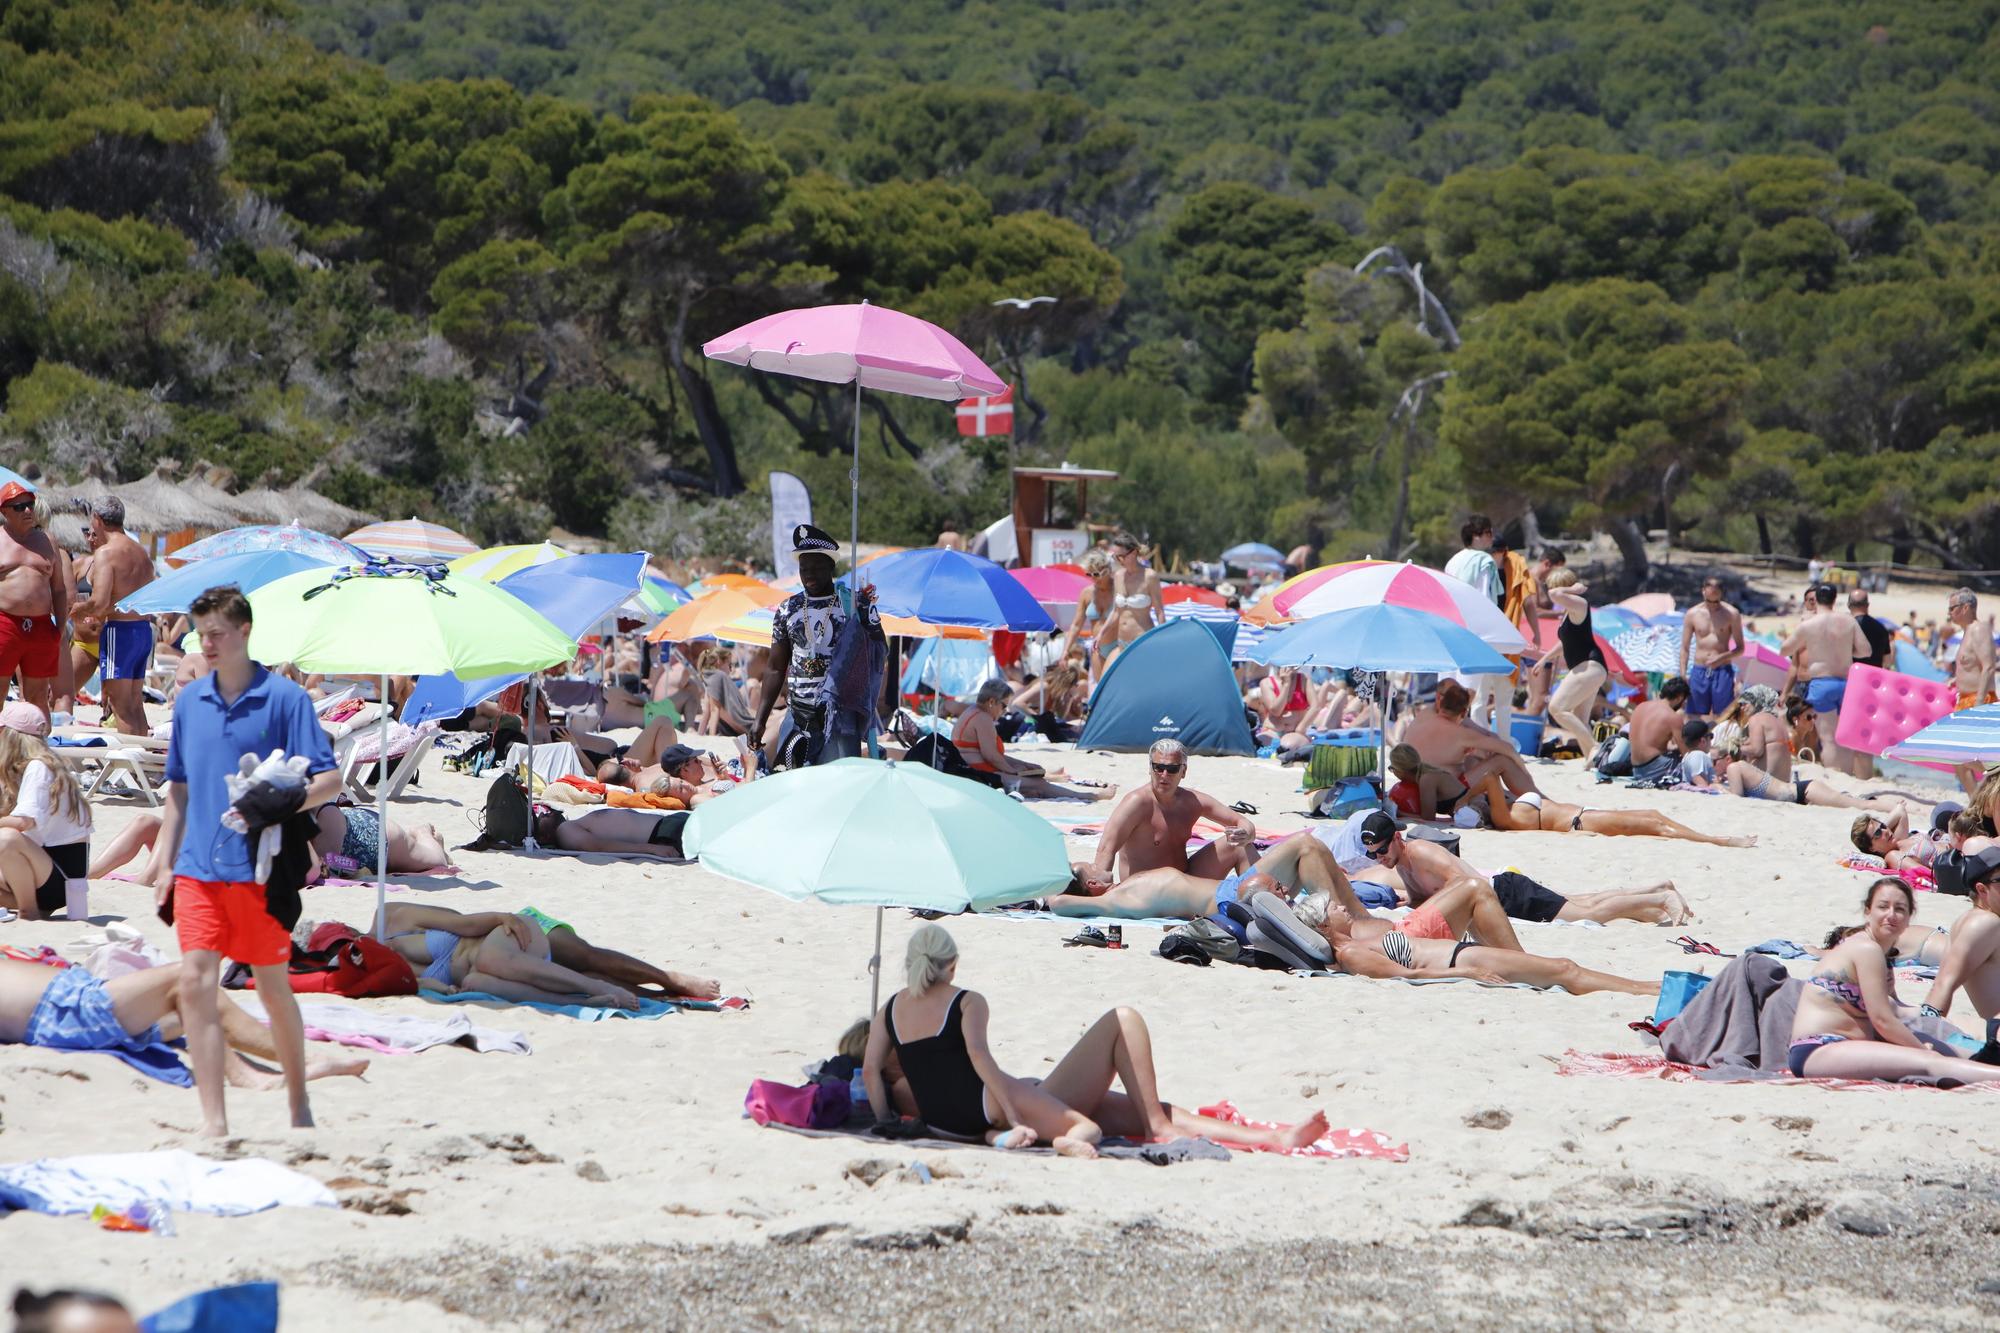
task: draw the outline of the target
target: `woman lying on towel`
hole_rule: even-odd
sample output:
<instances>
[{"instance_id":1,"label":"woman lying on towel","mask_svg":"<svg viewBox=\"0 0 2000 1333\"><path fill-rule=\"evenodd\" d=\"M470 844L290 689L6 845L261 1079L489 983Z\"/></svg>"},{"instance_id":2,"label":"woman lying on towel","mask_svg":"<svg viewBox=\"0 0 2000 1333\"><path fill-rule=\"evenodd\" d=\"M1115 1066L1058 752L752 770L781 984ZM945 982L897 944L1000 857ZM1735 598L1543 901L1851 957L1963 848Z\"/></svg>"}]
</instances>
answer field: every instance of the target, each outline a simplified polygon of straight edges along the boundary
<instances>
[{"instance_id":1,"label":"woman lying on towel","mask_svg":"<svg viewBox=\"0 0 2000 1333\"><path fill-rule=\"evenodd\" d=\"M1962 1058L1948 1043L1913 1032L1901 1016L1906 1007L1896 998L1890 960L1915 909L1912 889L1900 878L1882 877L1871 884L1864 899L1866 922L1820 960L1801 992L1787 1062L1792 1073L1798 1077L1897 1080L1915 1076L1948 1086L1977 1081L2000 1081L2000 1068Z\"/></svg>"},{"instance_id":2,"label":"woman lying on towel","mask_svg":"<svg viewBox=\"0 0 2000 1333\"><path fill-rule=\"evenodd\" d=\"M388 904L381 929L388 943L416 969L420 988L450 992L479 991L518 1001L636 1009L639 998L715 998L721 994L718 982L662 969L621 953L591 945L569 925L530 908L518 913L460 913L450 909L414 904Z\"/></svg>"},{"instance_id":3,"label":"woman lying on towel","mask_svg":"<svg viewBox=\"0 0 2000 1333\"><path fill-rule=\"evenodd\" d=\"M1315 928L1331 949L1336 967L1357 976L1402 979L1469 979L1498 984L1518 982L1544 988L1560 986L1574 994L1608 991L1640 995L1658 994L1659 982L1635 980L1585 968L1569 959L1532 954L1510 947L1460 940L1465 924L1451 917L1436 923L1424 915L1455 890L1445 890L1400 923L1357 919L1336 901L1309 899L1296 911L1300 919ZM1479 938L1500 940L1496 926L1494 934L1481 933Z\"/></svg>"},{"instance_id":4,"label":"woman lying on towel","mask_svg":"<svg viewBox=\"0 0 2000 1333\"><path fill-rule=\"evenodd\" d=\"M1486 802L1493 827L1502 831L1582 832L1607 836L1646 836L1699 842L1714 846L1753 847L1758 841L1756 835L1706 835L1653 809L1597 809L1561 802L1535 791L1505 802L1498 780L1490 777L1474 789L1488 798Z\"/></svg>"},{"instance_id":5,"label":"woman lying on towel","mask_svg":"<svg viewBox=\"0 0 2000 1333\"><path fill-rule=\"evenodd\" d=\"M1318 1140L1328 1129L1323 1112L1285 1130L1262 1130L1209 1119L1162 1101L1158 1095L1148 1029L1138 1012L1122 1006L1105 1013L1041 1079L1017 1078L1001 1070L986 1045L989 1008L983 996L954 986L958 947L943 927L928 923L913 933L906 951L907 988L894 994L872 1020L863 1064L864 1080L879 1123L892 1123L899 1119L883 1075L893 1053L923 1121L935 1128L1013 1150L1045 1141L1059 1154L1090 1159L1105 1134L1144 1140L1165 1140L1196 1136L1249 1147L1300 1147ZM1125 1091L1109 1090L1115 1077Z\"/></svg>"}]
</instances>

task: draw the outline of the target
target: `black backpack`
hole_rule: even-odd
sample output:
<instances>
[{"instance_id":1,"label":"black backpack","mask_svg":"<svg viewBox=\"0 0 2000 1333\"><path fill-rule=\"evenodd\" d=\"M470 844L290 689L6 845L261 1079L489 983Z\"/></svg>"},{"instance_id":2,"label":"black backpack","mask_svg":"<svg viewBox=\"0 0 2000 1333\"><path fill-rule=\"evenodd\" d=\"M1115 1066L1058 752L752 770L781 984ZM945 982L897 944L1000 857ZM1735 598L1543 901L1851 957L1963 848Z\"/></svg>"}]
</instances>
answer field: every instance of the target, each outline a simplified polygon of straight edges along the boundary
<instances>
[{"instance_id":1,"label":"black backpack","mask_svg":"<svg viewBox=\"0 0 2000 1333\"><path fill-rule=\"evenodd\" d=\"M533 814L533 803L517 775L510 770L498 775L489 786L485 804L483 827L484 839L488 844L518 847L527 841Z\"/></svg>"}]
</instances>

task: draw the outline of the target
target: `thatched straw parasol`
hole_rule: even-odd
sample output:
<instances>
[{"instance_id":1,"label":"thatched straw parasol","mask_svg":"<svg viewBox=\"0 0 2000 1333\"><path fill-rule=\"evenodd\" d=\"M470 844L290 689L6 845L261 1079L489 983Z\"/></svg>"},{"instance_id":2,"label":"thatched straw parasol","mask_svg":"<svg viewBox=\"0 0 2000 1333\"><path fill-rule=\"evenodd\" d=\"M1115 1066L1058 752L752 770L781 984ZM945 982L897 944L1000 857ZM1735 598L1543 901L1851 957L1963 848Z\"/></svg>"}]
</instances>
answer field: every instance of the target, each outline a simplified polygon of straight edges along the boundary
<instances>
[{"instance_id":1,"label":"thatched straw parasol","mask_svg":"<svg viewBox=\"0 0 2000 1333\"><path fill-rule=\"evenodd\" d=\"M259 486L231 496L231 501L246 523L280 525L293 521L298 517L293 504L286 493L267 487Z\"/></svg>"},{"instance_id":2,"label":"thatched straw parasol","mask_svg":"<svg viewBox=\"0 0 2000 1333\"><path fill-rule=\"evenodd\" d=\"M219 531L239 525L240 520L225 494L203 483L190 483L180 478L164 465L146 477L106 488L125 503L127 529L160 536L183 530ZM215 498L211 499L198 493L205 490Z\"/></svg>"},{"instance_id":3,"label":"thatched straw parasol","mask_svg":"<svg viewBox=\"0 0 2000 1333\"><path fill-rule=\"evenodd\" d=\"M301 484L297 484L283 492L286 502L294 507L298 520L306 526L331 534L342 534L376 521L375 516L336 502Z\"/></svg>"}]
</instances>

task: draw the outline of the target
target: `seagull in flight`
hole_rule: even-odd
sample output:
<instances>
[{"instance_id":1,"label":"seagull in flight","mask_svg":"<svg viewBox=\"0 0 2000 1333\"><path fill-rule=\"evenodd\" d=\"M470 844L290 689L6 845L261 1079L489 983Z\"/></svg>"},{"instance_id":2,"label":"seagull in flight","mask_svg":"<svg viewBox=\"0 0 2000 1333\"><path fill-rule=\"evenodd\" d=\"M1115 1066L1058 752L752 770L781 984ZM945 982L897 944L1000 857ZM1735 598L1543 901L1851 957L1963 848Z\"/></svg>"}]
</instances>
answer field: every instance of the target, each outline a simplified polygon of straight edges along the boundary
<instances>
[{"instance_id":1,"label":"seagull in flight","mask_svg":"<svg viewBox=\"0 0 2000 1333\"><path fill-rule=\"evenodd\" d=\"M1022 310L1027 310L1036 305L1047 303L1052 304L1057 302L1058 298L1051 295L1041 295L1027 298L1013 297L996 299L992 304L996 306L1010 306Z\"/></svg>"}]
</instances>

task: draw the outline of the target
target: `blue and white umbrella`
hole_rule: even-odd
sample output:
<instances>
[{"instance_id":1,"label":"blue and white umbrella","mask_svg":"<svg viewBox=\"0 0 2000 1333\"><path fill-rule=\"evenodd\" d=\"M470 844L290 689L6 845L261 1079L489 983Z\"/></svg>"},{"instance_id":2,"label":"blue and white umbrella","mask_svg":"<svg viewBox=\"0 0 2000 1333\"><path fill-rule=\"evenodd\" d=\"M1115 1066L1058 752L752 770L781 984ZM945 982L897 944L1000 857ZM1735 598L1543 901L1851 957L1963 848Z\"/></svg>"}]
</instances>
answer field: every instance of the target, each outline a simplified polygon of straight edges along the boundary
<instances>
[{"instance_id":1,"label":"blue and white umbrella","mask_svg":"<svg viewBox=\"0 0 2000 1333\"><path fill-rule=\"evenodd\" d=\"M1283 568L1284 554L1267 544L1254 542L1246 542L1230 548L1223 553L1221 558L1225 565L1243 568Z\"/></svg>"},{"instance_id":2,"label":"blue and white umbrella","mask_svg":"<svg viewBox=\"0 0 2000 1333\"><path fill-rule=\"evenodd\" d=\"M1403 607L1379 604L1319 615L1270 634L1259 647L1255 659L1271 666L1321 666L1380 671L1480 674L1507 674L1514 665L1470 631L1439 616Z\"/></svg>"},{"instance_id":3,"label":"blue and white umbrella","mask_svg":"<svg viewBox=\"0 0 2000 1333\"><path fill-rule=\"evenodd\" d=\"M1679 667L1678 655L1681 627L1677 625L1659 625L1655 624L1629 629L1611 640L1612 645L1633 671L1651 673L1674 673Z\"/></svg>"},{"instance_id":4,"label":"blue and white umbrella","mask_svg":"<svg viewBox=\"0 0 2000 1333\"><path fill-rule=\"evenodd\" d=\"M1883 757L1911 762L1932 762L1956 765L1968 762L2000 762L2000 704L1987 704L1958 711L1939 719L1883 751Z\"/></svg>"}]
</instances>

